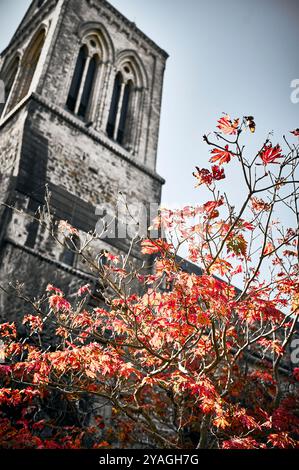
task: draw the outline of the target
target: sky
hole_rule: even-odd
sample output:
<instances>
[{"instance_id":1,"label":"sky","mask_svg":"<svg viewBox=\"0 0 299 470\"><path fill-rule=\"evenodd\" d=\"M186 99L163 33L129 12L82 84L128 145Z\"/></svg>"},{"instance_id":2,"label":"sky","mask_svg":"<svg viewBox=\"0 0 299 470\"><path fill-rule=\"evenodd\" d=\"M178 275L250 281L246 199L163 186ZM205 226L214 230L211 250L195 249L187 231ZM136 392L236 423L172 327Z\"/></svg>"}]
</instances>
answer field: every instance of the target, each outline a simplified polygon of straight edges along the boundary
<instances>
[{"instance_id":1,"label":"sky","mask_svg":"<svg viewBox=\"0 0 299 470\"><path fill-rule=\"evenodd\" d=\"M179 206L200 203L202 195L194 187L195 183L192 173L195 166L207 167L210 149L203 143L202 134L215 129L217 119L225 112L234 117L248 115L254 115L258 131L252 136L247 134L244 142L252 152L262 143L269 131L273 131L273 143L280 141L283 134L299 127L299 105L291 102L291 82L299 77L299 27L299 0L111 0L112 4L164 49L169 53L164 85L157 172L167 180L163 190L163 204ZM29 4L30 0L0 0L0 50L6 46ZM238 202L243 192L238 171L231 165L230 169L231 179L226 184L231 193L232 200Z\"/></svg>"}]
</instances>

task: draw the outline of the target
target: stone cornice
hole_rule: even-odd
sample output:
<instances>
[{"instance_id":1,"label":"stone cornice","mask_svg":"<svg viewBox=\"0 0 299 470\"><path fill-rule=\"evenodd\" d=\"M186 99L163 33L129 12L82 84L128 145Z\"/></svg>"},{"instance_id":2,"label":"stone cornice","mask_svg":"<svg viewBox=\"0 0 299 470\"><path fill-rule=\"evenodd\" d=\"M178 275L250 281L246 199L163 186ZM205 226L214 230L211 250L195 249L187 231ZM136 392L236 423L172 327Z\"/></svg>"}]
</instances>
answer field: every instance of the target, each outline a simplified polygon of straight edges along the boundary
<instances>
[{"instance_id":1,"label":"stone cornice","mask_svg":"<svg viewBox=\"0 0 299 470\"><path fill-rule=\"evenodd\" d=\"M100 133L90 128L87 128L85 124L73 115L61 108L53 104L47 99L36 93L33 93L27 97L14 109L0 121L0 131L4 128L7 122L14 118L17 114L20 111L30 104L30 101L33 100L40 104L77 129L90 137L95 141L101 144L109 150L138 169L163 185L165 183L165 179L144 165L138 162L124 149L117 145L107 137Z\"/></svg>"},{"instance_id":2,"label":"stone cornice","mask_svg":"<svg viewBox=\"0 0 299 470\"><path fill-rule=\"evenodd\" d=\"M49 264L53 265L62 270L70 274L82 279L86 281L91 281L95 282L96 278L90 274L84 272L69 266L61 262L48 257L35 250L28 247L13 240L9 238L7 238L3 241L41 260Z\"/></svg>"},{"instance_id":3,"label":"stone cornice","mask_svg":"<svg viewBox=\"0 0 299 470\"><path fill-rule=\"evenodd\" d=\"M167 52L161 48L141 30L137 26L134 22L131 21L127 18L118 10L106 0L87 0L89 4L96 7L102 4L106 10L110 11L113 16L117 18L128 27L129 30L136 34L160 55L166 60L169 56Z\"/></svg>"}]
</instances>

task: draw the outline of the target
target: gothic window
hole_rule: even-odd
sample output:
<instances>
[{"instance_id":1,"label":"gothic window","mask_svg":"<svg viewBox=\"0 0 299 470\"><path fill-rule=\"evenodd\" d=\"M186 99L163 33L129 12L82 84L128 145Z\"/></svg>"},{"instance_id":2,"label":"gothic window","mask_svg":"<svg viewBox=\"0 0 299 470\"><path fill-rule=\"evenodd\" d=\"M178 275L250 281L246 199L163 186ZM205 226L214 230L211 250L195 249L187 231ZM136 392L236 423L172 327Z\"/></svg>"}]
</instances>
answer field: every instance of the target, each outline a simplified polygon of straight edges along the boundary
<instances>
[{"instance_id":1,"label":"gothic window","mask_svg":"<svg viewBox=\"0 0 299 470\"><path fill-rule=\"evenodd\" d=\"M132 96L134 88L133 83L133 75L130 67L127 63L118 74L117 72L115 79L107 126L106 130L109 137L121 145L123 145L128 142L128 135L130 131L130 122L133 118L129 114Z\"/></svg>"},{"instance_id":2,"label":"gothic window","mask_svg":"<svg viewBox=\"0 0 299 470\"><path fill-rule=\"evenodd\" d=\"M93 57L90 62L89 65L84 86L80 105L78 115L84 118L85 117L87 112L88 106L91 96L94 81L96 72L97 65L97 61L95 57Z\"/></svg>"},{"instance_id":3,"label":"gothic window","mask_svg":"<svg viewBox=\"0 0 299 470\"><path fill-rule=\"evenodd\" d=\"M109 137L113 139L114 135L116 120L119 104L120 94L121 90L121 86L123 81L121 73L118 73L115 79L110 110L107 127L107 132Z\"/></svg>"},{"instance_id":4,"label":"gothic window","mask_svg":"<svg viewBox=\"0 0 299 470\"><path fill-rule=\"evenodd\" d=\"M143 84L137 67L131 61L125 60L118 68L114 83L108 119L106 130L108 137L112 139L124 147L128 150L133 150L134 144L134 137L138 124L138 111L140 104L141 92L143 88Z\"/></svg>"},{"instance_id":5,"label":"gothic window","mask_svg":"<svg viewBox=\"0 0 299 470\"><path fill-rule=\"evenodd\" d=\"M124 92L122 105L120 114L120 118L117 136L117 141L121 144L123 143L125 131L126 129L126 125L128 114L130 99L131 93L132 95L132 90L133 86L131 81L129 81L126 85L124 89Z\"/></svg>"},{"instance_id":6,"label":"gothic window","mask_svg":"<svg viewBox=\"0 0 299 470\"><path fill-rule=\"evenodd\" d=\"M16 90L13 91L11 100L9 104L9 111L20 102L28 93L30 89L33 78L37 67L44 43L45 39L45 31L43 28L32 40L25 53L20 66L20 73L19 80L17 85Z\"/></svg>"},{"instance_id":7,"label":"gothic window","mask_svg":"<svg viewBox=\"0 0 299 470\"><path fill-rule=\"evenodd\" d=\"M101 51L100 43L96 34L91 34L86 38L85 38L79 52L69 92L66 105L69 110L85 120L88 118L96 85L96 82L99 70Z\"/></svg>"},{"instance_id":8,"label":"gothic window","mask_svg":"<svg viewBox=\"0 0 299 470\"><path fill-rule=\"evenodd\" d=\"M75 111L77 97L79 92L80 87L84 70L87 57L87 49L84 45L80 50L77 61L69 93L67 101L67 106L71 111Z\"/></svg>"},{"instance_id":9,"label":"gothic window","mask_svg":"<svg viewBox=\"0 0 299 470\"><path fill-rule=\"evenodd\" d=\"M8 68L4 68L4 72L1 75L1 79L3 80L4 86L4 102L1 109L1 103L0 105L0 116L5 105L9 100L15 81L19 69L19 65L20 61L19 57L14 58L7 67Z\"/></svg>"}]
</instances>

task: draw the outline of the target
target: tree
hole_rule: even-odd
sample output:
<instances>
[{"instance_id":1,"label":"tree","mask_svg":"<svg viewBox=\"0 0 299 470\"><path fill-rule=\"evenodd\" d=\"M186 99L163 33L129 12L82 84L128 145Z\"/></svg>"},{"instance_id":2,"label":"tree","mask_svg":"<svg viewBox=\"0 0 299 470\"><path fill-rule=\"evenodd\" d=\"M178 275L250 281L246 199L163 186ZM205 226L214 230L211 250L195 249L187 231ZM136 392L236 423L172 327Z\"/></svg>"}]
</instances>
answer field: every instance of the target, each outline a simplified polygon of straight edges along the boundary
<instances>
[{"instance_id":1,"label":"tree","mask_svg":"<svg viewBox=\"0 0 299 470\"><path fill-rule=\"evenodd\" d=\"M197 168L194 176L209 198L203 204L178 210L161 209L152 226L164 230L163 238L138 240L147 265L137 268L129 264L129 258L105 252L92 257L89 245L99 236L93 233L73 249L86 260L101 286L102 303L91 309L88 302L93 295L90 285L82 286L71 303L59 288L49 284L44 297L34 301L27 299L33 311L23 316L28 335L19 338L16 323L1 324L0 333L4 346L5 364L0 367L2 386L0 390L1 416L1 447L98 447L142 445L165 448L278 448L298 447L298 369L290 368L289 349L298 319L299 298L298 211L298 144L291 144L284 138L286 153L268 138L250 160L246 155L247 151L241 140L255 131L254 117L233 120L225 114L218 122L218 132L203 138L211 148L211 169ZM219 189L231 165L238 166L243 179L242 188L244 199L238 207L232 205L227 194ZM200 275L184 271L179 253L185 245L188 249L188 257L202 268ZM291 214L289 227L284 227L275 220L280 205ZM81 236L68 222L59 222L61 237ZM92 423L80 409L80 402L88 397ZM69 411L67 420L58 415L57 398ZM95 409L111 409L111 417L106 421ZM50 344L44 332L54 331ZM56 223L50 219L49 230Z\"/></svg>"}]
</instances>

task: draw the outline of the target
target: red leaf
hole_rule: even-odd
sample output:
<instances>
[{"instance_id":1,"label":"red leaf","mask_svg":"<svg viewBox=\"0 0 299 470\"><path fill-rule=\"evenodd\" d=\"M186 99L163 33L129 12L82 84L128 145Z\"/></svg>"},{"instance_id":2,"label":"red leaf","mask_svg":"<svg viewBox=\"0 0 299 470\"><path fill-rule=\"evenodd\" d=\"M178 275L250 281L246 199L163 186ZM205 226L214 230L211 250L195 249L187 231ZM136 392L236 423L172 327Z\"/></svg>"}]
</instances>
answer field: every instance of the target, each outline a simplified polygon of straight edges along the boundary
<instances>
[{"instance_id":1,"label":"red leaf","mask_svg":"<svg viewBox=\"0 0 299 470\"><path fill-rule=\"evenodd\" d=\"M278 144L274 147L272 147L272 144L268 144L270 145L265 145L264 148L260 154L260 156L265 166L266 165L270 163L275 163L275 160L282 157L281 153L282 151L281 147Z\"/></svg>"},{"instance_id":2,"label":"red leaf","mask_svg":"<svg viewBox=\"0 0 299 470\"><path fill-rule=\"evenodd\" d=\"M229 150L228 149L228 145L226 145L225 148L225 150L223 150L216 148L211 151L212 157L210 160L210 162L215 163L213 162L218 162L219 165L230 162L231 158L231 154Z\"/></svg>"},{"instance_id":3,"label":"red leaf","mask_svg":"<svg viewBox=\"0 0 299 470\"><path fill-rule=\"evenodd\" d=\"M268 242L270 243L267 243L264 249L263 254L263 255L267 255L273 252L274 249L275 251L275 248L272 243Z\"/></svg>"},{"instance_id":4,"label":"red leaf","mask_svg":"<svg viewBox=\"0 0 299 470\"><path fill-rule=\"evenodd\" d=\"M218 127L222 133L230 135L234 135L238 132L237 131L239 124L239 119L236 119L232 122L229 115L225 115L225 116L219 119L218 122Z\"/></svg>"},{"instance_id":5,"label":"red leaf","mask_svg":"<svg viewBox=\"0 0 299 470\"><path fill-rule=\"evenodd\" d=\"M171 248L171 245L170 245L163 240L159 239L155 240L151 240L147 239L141 242L142 250L140 251L144 254L152 254L160 252L167 251Z\"/></svg>"}]
</instances>

